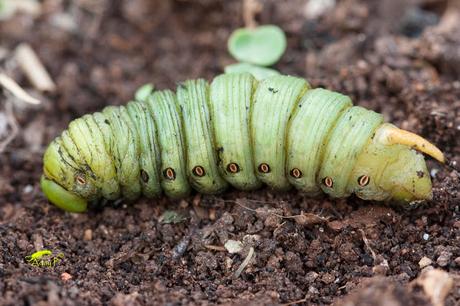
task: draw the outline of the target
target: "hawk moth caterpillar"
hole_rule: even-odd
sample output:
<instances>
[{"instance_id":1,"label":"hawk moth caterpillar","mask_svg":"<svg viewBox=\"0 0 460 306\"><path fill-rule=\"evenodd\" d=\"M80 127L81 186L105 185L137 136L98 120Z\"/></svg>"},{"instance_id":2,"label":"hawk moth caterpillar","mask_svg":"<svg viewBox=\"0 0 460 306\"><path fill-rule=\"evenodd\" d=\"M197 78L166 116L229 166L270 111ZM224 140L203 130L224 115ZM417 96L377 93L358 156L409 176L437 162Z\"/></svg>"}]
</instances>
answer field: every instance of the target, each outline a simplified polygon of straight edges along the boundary
<instances>
[{"instance_id":1,"label":"hawk moth caterpillar","mask_svg":"<svg viewBox=\"0 0 460 306\"><path fill-rule=\"evenodd\" d=\"M322 191L334 197L346 197L353 193L361 198L371 200L393 200L407 203L432 198L431 180L423 157L417 150L444 162L442 151L421 137L384 122L382 115L358 106L353 106L350 97L321 88L312 89L306 80L294 76L277 75L258 82L248 72L218 75L210 84L202 79L185 81L178 86L176 93L169 90L155 91L141 101L131 101L125 106L108 106L101 111L75 119L61 135L51 142L44 155L44 173L41 179L42 190L52 203L68 211L81 212L86 210L88 201L102 199L114 200L121 198L133 200L140 196L157 197L164 192L168 197L179 198L188 195L192 188L202 193L213 194L222 192L230 185L238 189L250 191L265 185L277 190L289 190L292 186L313 196Z\"/></svg>"}]
</instances>

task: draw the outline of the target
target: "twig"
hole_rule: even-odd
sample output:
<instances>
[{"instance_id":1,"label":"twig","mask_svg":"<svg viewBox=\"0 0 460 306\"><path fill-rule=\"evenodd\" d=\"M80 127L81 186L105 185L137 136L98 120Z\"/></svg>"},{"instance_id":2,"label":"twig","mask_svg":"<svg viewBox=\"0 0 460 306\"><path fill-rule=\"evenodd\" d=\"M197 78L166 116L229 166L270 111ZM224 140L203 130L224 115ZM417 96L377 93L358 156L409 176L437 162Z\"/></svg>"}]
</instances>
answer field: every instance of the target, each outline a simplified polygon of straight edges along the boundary
<instances>
[{"instance_id":1,"label":"twig","mask_svg":"<svg viewBox=\"0 0 460 306\"><path fill-rule=\"evenodd\" d=\"M52 92L56 90L56 86L42 63L36 54L30 46L30 45L24 43L19 45L16 49L15 54L16 59L19 65L35 88L38 90L43 91Z\"/></svg>"},{"instance_id":2,"label":"twig","mask_svg":"<svg viewBox=\"0 0 460 306\"><path fill-rule=\"evenodd\" d=\"M246 267L249 263L253 256L254 252L254 248L252 247L250 247L249 252L247 256L235 273L234 276L236 278L238 278L242 272Z\"/></svg>"},{"instance_id":3,"label":"twig","mask_svg":"<svg viewBox=\"0 0 460 306\"><path fill-rule=\"evenodd\" d=\"M302 210L300 215L294 215L286 216L273 212L267 212L270 214L283 219L294 219L299 222L299 218L306 217L314 218L320 222L318 223L326 222L329 220L328 219L315 214L309 213L304 213ZM257 210L248 207L238 202L238 201L227 200L224 202L229 203L234 203L247 210L257 213Z\"/></svg>"},{"instance_id":4,"label":"twig","mask_svg":"<svg viewBox=\"0 0 460 306\"><path fill-rule=\"evenodd\" d=\"M20 100L30 104L36 105L41 104L41 101L33 97L29 94L23 89L12 79L5 74L4 73L0 73L0 85L1 85L6 89L11 92L14 96Z\"/></svg>"},{"instance_id":5,"label":"twig","mask_svg":"<svg viewBox=\"0 0 460 306\"><path fill-rule=\"evenodd\" d=\"M227 251L225 247L221 246L213 245L204 245L205 248L216 251L225 251L223 252Z\"/></svg>"},{"instance_id":6,"label":"twig","mask_svg":"<svg viewBox=\"0 0 460 306\"><path fill-rule=\"evenodd\" d=\"M366 246L371 253L373 258L374 262L376 261L376 255L374 251L371 247L369 241L365 235L364 230L360 229L362 236L362 238Z\"/></svg>"},{"instance_id":7,"label":"twig","mask_svg":"<svg viewBox=\"0 0 460 306\"><path fill-rule=\"evenodd\" d=\"M307 297L306 296L305 298L295 301L283 304L280 305L282 306L287 306L297 304L304 303L308 301Z\"/></svg>"},{"instance_id":8,"label":"twig","mask_svg":"<svg viewBox=\"0 0 460 306\"><path fill-rule=\"evenodd\" d=\"M10 103L6 103L5 108L6 112L7 120L11 126L11 132L4 140L0 142L0 153L3 153L8 144L17 136L19 130L17 122L14 116L13 111L12 104Z\"/></svg>"},{"instance_id":9,"label":"twig","mask_svg":"<svg viewBox=\"0 0 460 306\"><path fill-rule=\"evenodd\" d=\"M257 27L257 23L254 16L262 10L262 5L256 0L243 0L243 17L246 29L247 28L253 28Z\"/></svg>"}]
</instances>

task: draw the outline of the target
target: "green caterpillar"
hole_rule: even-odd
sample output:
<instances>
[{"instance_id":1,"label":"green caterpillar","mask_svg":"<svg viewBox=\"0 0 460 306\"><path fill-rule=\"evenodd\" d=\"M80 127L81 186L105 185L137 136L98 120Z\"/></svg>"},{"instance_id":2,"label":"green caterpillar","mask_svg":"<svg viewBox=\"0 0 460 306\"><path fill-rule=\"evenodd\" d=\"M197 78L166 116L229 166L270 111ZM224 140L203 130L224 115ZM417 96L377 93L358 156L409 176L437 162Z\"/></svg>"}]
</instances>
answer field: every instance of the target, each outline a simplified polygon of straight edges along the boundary
<instances>
[{"instance_id":1,"label":"green caterpillar","mask_svg":"<svg viewBox=\"0 0 460 306\"><path fill-rule=\"evenodd\" d=\"M44 156L44 174L41 180L41 187L48 199L57 206L68 211L81 212L86 210L88 201L104 198L110 200L120 199L133 200L140 196L157 197L164 192L168 197L178 198L186 196L193 188L202 193L215 194L224 191L229 185L242 190L253 190L265 184L276 190L288 190L292 186L313 196L322 191L334 197L346 197L353 193L361 198L371 200L393 200L407 202L432 198L431 181L423 156L412 149L426 153L444 163L444 156L435 146L419 136L384 123L381 115L358 106L353 106L349 97L320 88L312 89L305 79L289 76L274 76L258 82L248 73L219 75L210 84L202 79L186 81L178 86L176 94L168 90L151 92L143 101L130 102L125 106L109 106L91 115L86 115L71 122L68 128L48 146Z\"/></svg>"}]
</instances>

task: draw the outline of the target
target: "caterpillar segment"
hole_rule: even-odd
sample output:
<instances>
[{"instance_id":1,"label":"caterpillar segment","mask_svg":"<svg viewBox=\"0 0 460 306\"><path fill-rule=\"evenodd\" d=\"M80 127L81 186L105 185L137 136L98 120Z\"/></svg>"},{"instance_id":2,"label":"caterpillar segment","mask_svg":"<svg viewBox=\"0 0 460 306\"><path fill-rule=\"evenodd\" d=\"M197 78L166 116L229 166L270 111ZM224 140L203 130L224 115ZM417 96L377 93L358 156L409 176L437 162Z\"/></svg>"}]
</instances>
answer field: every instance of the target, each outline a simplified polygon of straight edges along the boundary
<instances>
[{"instance_id":1,"label":"caterpillar segment","mask_svg":"<svg viewBox=\"0 0 460 306\"><path fill-rule=\"evenodd\" d=\"M140 138L134 124L131 119L125 106L116 107L110 106L105 108L102 112L106 119L105 124L109 125L111 130L112 136L108 148L114 162L117 178L122 196L128 200L133 200L140 196L142 190L139 179L141 170L139 161L140 155Z\"/></svg>"},{"instance_id":2,"label":"caterpillar segment","mask_svg":"<svg viewBox=\"0 0 460 306\"><path fill-rule=\"evenodd\" d=\"M253 101L253 97L257 84L256 80L250 74L226 74L217 77L213 80L210 90L211 100L210 106L215 142L215 148L221 176L234 187L241 190L252 190L260 187L262 184L257 178L255 172L253 146L251 142L250 113Z\"/></svg>"},{"instance_id":3,"label":"caterpillar segment","mask_svg":"<svg viewBox=\"0 0 460 306\"><path fill-rule=\"evenodd\" d=\"M209 84L203 79L197 80L189 80L179 85L177 91L178 100L184 125L183 129L186 146L186 164L189 181L194 188L203 193L214 194L224 191L228 185L226 181L220 176L217 163L217 159L209 109Z\"/></svg>"},{"instance_id":4,"label":"caterpillar segment","mask_svg":"<svg viewBox=\"0 0 460 306\"><path fill-rule=\"evenodd\" d=\"M149 112L146 104L134 102L129 102L126 108L128 112L130 119L134 126L138 137L139 151L138 155L139 157L138 162L140 168L138 178L141 188L142 194L149 198L160 196L162 191L160 181L160 153L159 142L157 138L157 133L154 121Z\"/></svg>"},{"instance_id":5,"label":"caterpillar segment","mask_svg":"<svg viewBox=\"0 0 460 306\"><path fill-rule=\"evenodd\" d=\"M345 197L354 194L366 200L392 200L404 203L432 198L431 182L423 156L416 151L425 153L442 162L445 158L440 150L421 137L384 122L381 115L353 104L348 96L320 88L312 89L305 79L289 76L274 76L259 82L248 73L218 75L210 84L202 79L185 81L178 86L176 94L168 89L144 95L140 101L132 101L121 107L108 106L102 111L72 121L67 129L50 144L44 155L44 173L41 180L41 187L48 199L57 206L67 211L82 212L86 210L88 201L96 201L102 198L113 200L120 198L132 201L142 195L150 198L160 196L164 192L168 197L179 198L188 195L192 188L202 193L211 194L223 192L229 185L242 190L255 190L264 184L276 190L285 191L292 186L310 195L315 195L322 191L333 197Z\"/></svg>"},{"instance_id":6,"label":"caterpillar segment","mask_svg":"<svg viewBox=\"0 0 460 306\"><path fill-rule=\"evenodd\" d=\"M337 121L341 114L351 107L352 103L350 98L341 94L319 88L307 91L296 108L291 122L287 139L287 166L289 182L298 189L313 196L319 193L321 189L317 179L329 136ZM303 134L298 131L305 131Z\"/></svg>"},{"instance_id":7,"label":"caterpillar segment","mask_svg":"<svg viewBox=\"0 0 460 306\"><path fill-rule=\"evenodd\" d=\"M188 181L186 166L186 149L183 132L183 125L179 110L177 99L175 94L169 90L155 92L145 100L149 112L158 129L159 159L161 164L160 173L160 183L162 188L166 195L172 198L179 198L187 196L192 188Z\"/></svg>"},{"instance_id":8,"label":"caterpillar segment","mask_svg":"<svg viewBox=\"0 0 460 306\"><path fill-rule=\"evenodd\" d=\"M288 76L276 76L267 79L259 84L255 92L251 120L252 143L254 150L254 159L257 166L256 173L258 179L272 188L278 190L283 191L288 190L291 186L286 176L286 148L285 144L288 130L287 128L291 115L299 100L308 89L310 85L304 80L299 78Z\"/></svg>"},{"instance_id":9,"label":"caterpillar segment","mask_svg":"<svg viewBox=\"0 0 460 306\"><path fill-rule=\"evenodd\" d=\"M345 197L350 194L347 189L351 173L356 164L359 155L363 150L366 145L368 140L383 121L383 117L379 114L365 109L361 107L356 106L350 108L343 112L337 120L334 128L330 133L323 155L318 177L321 181L317 181L324 192L334 197ZM329 184L327 180L331 180Z\"/></svg>"}]
</instances>

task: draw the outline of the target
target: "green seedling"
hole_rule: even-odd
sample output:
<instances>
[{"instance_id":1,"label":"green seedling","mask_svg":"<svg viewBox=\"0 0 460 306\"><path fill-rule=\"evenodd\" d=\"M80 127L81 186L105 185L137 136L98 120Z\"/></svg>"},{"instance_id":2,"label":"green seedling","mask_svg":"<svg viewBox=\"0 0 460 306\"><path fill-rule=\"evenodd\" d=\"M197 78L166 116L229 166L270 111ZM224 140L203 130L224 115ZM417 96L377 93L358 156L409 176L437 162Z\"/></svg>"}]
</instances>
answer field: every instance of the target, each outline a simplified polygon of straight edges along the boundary
<instances>
[{"instance_id":1,"label":"green seedling","mask_svg":"<svg viewBox=\"0 0 460 306\"><path fill-rule=\"evenodd\" d=\"M270 66L277 62L284 53L287 45L285 33L277 26L273 25L265 25L254 28L241 28L233 32L228 42L228 48L231 55L239 61L262 66Z\"/></svg>"}]
</instances>

